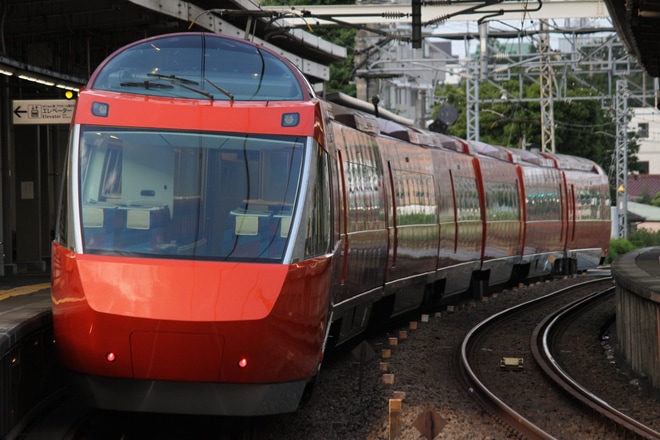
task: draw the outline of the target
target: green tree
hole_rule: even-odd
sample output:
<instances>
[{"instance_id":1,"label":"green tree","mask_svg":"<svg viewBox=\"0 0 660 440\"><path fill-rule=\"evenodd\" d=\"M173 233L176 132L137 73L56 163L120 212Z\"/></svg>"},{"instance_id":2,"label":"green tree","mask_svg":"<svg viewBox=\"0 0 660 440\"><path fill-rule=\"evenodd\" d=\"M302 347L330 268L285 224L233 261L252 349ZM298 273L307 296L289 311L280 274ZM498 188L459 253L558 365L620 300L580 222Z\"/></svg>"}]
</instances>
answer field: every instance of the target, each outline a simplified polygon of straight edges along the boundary
<instances>
[{"instance_id":1,"label":"green tree","mask_svg":"<svg viewBox=\"0 0 660 440\"><path fill-rule=\"evenodd\" d=\"M615 147L616 126L613 111L601 107L601 99L596 99L597 93L592 87L580 87L577 80L567 93L567 99L553 101L555 128L555 148L558 153L580 156L593 160L606 170L611 168ZM518 97L522 89L522 98L537 99L541 96L539 83L525 79L521 90L518 77L516 79L496 84L489 82L480 83L479 97L480 101L480 140L488 143L509 147L522 148L531 144L541 145L541 110L539 101L521 101L514 99L507 101L500 99L503 94L512 97ZM467 135L466 118L466 100L465 83L456 86L446 85L436 90L440 104L449 103L458 109L459 119L449 130L451 134L463 138ZM637 160L636 156L639 146L635 135L629 134L628 165L630 171L637 170ZM594 99L569 99L571 98L594 97Z\"/></svg>"}]
</instances>

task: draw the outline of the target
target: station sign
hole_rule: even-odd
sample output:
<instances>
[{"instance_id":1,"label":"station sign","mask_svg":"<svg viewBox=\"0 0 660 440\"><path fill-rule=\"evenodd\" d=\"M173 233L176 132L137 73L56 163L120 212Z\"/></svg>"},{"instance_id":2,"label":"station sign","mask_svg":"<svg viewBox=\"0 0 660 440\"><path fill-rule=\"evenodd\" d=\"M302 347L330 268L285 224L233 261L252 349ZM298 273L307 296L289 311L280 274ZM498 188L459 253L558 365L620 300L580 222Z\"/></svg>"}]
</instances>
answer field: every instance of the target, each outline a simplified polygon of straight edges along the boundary
<instances>
[{"instance_id":1,"label":"station sign","mask_svg":"<svg viewBox=\"0 0 660 440\"><path fill-rule=\"evenodd\" d=\"M69 124L72 119L76 101L63 99L53 99L49 100L12 100L13 124Z\"/></svg>"}]
</instances>

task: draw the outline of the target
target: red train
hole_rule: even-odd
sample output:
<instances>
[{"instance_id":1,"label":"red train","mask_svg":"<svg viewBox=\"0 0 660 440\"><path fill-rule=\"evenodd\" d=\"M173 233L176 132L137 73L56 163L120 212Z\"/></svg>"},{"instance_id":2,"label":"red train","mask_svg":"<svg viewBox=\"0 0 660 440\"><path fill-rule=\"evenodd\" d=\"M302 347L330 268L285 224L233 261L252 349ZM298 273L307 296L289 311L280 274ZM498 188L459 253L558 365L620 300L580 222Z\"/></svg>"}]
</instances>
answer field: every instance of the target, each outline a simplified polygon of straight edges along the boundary
<instances>
[{"instance_id":1,"label":"red train","mask_svg":"<svg viewBox=\"0 0 660 440\"><path fill-rule=\"evenodd\" d=\"M416 308L426 301L453 301L467 291L480 296L489 285L597 266L607 251L610 229L607 177L595 163L579 158L506 149L420 130L361 111L352 99L348 106L319 99L300 72L284 58L256 44L215 34L188 33L162 36L137 42L117 51L98 68L79 97L74 117L53 254L52 293L56 344L61 360L102 409L234 415L270 414L294 411L319 369L326 347L349 339L375 323Z\"/></svg>"}]
</instances>

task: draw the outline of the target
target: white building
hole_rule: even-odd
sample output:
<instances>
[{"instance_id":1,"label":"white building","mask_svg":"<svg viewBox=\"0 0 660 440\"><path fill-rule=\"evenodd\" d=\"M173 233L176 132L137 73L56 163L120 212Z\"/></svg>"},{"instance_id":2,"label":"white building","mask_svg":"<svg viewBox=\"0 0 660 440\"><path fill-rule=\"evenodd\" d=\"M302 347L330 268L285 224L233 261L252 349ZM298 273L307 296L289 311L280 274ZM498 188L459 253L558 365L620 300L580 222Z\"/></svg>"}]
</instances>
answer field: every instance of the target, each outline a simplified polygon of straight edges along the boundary
<instances>
[{"instance_id":1,"label":"white building","mask_svg":"<svg viewBox=\"0 0 660 440\"><path fill-rule=\"evenodd\" d=\"M638 133L640 148L637 155L643 174L660 174L660 111L652 107L644 107L640 108L633 108L634 115L630 121L628 126L629 130Z\"/></svg>"}]
</instances>

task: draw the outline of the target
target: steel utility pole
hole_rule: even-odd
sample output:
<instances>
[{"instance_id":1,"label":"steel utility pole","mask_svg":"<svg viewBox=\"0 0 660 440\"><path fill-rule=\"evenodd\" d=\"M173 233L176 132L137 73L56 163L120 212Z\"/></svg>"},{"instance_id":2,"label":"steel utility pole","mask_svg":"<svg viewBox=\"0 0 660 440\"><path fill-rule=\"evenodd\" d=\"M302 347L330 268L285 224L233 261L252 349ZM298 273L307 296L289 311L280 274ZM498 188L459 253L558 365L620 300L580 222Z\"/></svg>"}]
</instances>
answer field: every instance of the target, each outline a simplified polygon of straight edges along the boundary
<instances>
[{"instance_id":1,"label":"steel utility pole","mask_svg":"<svg viewBox=\"0 0 660 440\"><path fill-rule=\"evenodd\" d=\"M628 114L627 99L629 94L628 89L627 80L617 80L616 83L616 146L616 184L617 230L617 238L627 238L627 176L628 172L627 167L627 150L628 138L627 134L628 124Z\"/></svg>"},{"instance_id":2,"label":"steel utility pole","mask_svg":"<svg viewBox=\"0 0 660 440\"><path fill-rule=\"evenodd\" d=\"M541 148L543 152L555 152L555 131L553 101L553 71L551 61L550 43L549 34L545 20L541 20L539 26L539 51L541 55L540 80L540 98L541 120Z\"/></svg>"}]
</instances>

